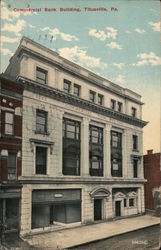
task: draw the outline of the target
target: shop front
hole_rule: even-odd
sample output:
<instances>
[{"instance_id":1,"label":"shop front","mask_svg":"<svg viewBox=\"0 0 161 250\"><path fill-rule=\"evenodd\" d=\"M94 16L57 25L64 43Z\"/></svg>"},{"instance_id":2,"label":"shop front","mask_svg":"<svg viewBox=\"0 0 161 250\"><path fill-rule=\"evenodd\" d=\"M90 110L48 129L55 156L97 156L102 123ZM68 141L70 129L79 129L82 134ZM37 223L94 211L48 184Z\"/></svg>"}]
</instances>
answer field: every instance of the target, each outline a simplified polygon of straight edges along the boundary
<instances>
[{"instance_id":1,"label":"shop front","mask_svg":"<svg viewBox=\"0 0 161 250\"><path fill-rule=\"evenodd\" d=\"M52 225L67 224L79 222L81 222L81 190L79 189L75 190L69 189L68 190L60 189L55 190L51 189L53 190L34 190L32 193L32 229L37 228L41 228L48 227Z\"/></svg>"}]
</instances>

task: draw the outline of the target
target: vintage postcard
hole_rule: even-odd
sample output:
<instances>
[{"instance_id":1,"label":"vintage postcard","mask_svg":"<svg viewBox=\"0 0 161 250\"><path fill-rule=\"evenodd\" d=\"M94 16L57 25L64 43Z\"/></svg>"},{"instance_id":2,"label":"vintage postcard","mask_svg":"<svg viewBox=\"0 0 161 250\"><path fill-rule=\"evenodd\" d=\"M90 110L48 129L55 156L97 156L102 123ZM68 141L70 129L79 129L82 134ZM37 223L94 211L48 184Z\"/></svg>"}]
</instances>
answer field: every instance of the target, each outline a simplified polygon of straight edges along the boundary
<instances>
[{"instance_id":1,"label":"vintage postcard","mask_svg":"<svg viewBox=\"0 0 161 250\"><path fill-rule=\"evenodd\" d=\"M160 0L59 0L1 0L0 50L1 54L0 77L1 102L0 151L0 248L9 249L100 249L160 249L161 177L161 88L160 5Z\"/></svg>"}]
</instances>

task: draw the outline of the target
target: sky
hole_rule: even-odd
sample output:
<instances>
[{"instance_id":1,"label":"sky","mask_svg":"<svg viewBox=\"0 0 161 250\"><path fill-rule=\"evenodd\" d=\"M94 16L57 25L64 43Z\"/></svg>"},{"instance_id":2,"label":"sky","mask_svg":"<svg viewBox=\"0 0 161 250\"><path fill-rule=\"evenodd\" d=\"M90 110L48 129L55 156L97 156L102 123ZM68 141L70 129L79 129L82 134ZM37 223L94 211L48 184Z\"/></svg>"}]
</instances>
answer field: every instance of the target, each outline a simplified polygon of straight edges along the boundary
<instances>
[{"instance_id":1,"label":"sky","mask_svg":"<svg viewBox=\"0 0 161 250\"><path fill-rule=\"evenodd\" d=\"M161 77L160 73L161 61L160 32L160 0L103 0L105 1L97 0L63 0L48 0L44 1L38 0L1 0L1 43L0 47L1 53L1 62L0 71L4 72L9 62L10 58L14 53L22 36L26 36L43 45L57 52L62 56L92 71L125 88L128 88L140 94L144 103L143 108L143 120L148 121L148 125L143 130L143 149L145 154L147 150L153 149L153 152L160 152L161 132ZM22 11L29 8L33 11Z\"/></svg>"}]
</instances>

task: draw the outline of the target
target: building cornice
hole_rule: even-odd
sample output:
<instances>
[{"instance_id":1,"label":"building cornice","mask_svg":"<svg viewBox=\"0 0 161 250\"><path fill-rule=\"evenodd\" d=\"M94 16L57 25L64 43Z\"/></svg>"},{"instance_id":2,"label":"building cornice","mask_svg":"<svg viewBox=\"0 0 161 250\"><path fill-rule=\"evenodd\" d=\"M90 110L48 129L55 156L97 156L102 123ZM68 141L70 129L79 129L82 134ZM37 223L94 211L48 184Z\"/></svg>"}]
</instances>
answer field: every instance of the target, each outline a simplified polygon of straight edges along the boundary
<instances>
[{"instance_id":1,"label":"building cornice","mask_svg":"<svg viewBox=\"0 0 161 250\"><path fill-rule=\"evenodd\" d=\"M141 96L134 92L129 90L130 89L119 87L121 86L117 85L106 79L96 75L96 74L85 69L83 67L83 69L87 71L88 72L88 76L81 74L79 68L82 68L81 66L69 61L66 59L59 56L57 57L61 59L58 61L54 61L51 59L42 55L39 53L27 48L26 47L21 45L18 51L17 50L17 54L20 58L23 54L25 55L29 55L38 59L54 66L60 70L64 70L65 71L71 75L78 77L90 83L107 91L117 95L125 99L125 100L129 100L140 105L143 105L144 103L138 100L123 93L121 93L127 90L136 95L140 97L142 97ZM104 83L103 85L103 81L107 81L112 86L106 86ZM71 63L73 67L73 70L70 66ZM117 90L119 89L120 91Z\"/></svg>"},{"instance_id":2,"label":"building cornice","mask_svg":"<svg viewBox=\"0 0 161 250\"><path fill-rule=\"evenodd\" d=\"M16 80L23 84L25 89L41 95L44 96L66 103L94 112L114 119L123 122L139 127L143 128L147 123L147 122L130 116L110 109L90 102L90 101L85 100L75 96L53 88L46 85L40 84L36 82L24 77L18 76Z\"/></svg>"},{"instance_id":3,"label":"building cornice","mask_svg":"<svg viewBox=\"0 0 161 250\"><path fill-rule=\"evenodd\" d=\"M143 184L147 181L144 179L124 179L123 177L121 178L111 178L99 177L95 176L93 179L92 177L86 178L74 176L73 178L71 177L42 177L42 178L34 176L31 177L21 177L21 179L19 179L19 182L23 184L99 184L116 184L114 185L121 184Z\"/></svg>"}]
</instances>

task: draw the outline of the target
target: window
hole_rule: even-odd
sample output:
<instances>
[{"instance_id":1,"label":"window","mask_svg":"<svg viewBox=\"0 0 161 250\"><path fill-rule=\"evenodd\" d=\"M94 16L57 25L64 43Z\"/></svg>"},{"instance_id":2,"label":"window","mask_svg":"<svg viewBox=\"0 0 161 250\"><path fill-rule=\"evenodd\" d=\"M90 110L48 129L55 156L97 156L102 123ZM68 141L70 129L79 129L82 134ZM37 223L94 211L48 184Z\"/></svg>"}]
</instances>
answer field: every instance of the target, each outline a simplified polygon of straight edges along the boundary
<instances>
[{"instance_id":1,"label":"window","mask_svg":"<svg viewBox=\"0 0 161 250\"><path fill-rule=\"evenodd\" d=\"M103 95L98 94L98 103L99 105L103 105Z\"/></svg>"},{"instance_id":2,"label":"window","mask_svg":"<svg viewBox=\"0 0 161 250\"><path fill-rule=\"evenodd\" d=\"M5 134L8 135L13 135L14 133L14 114L9 112L5 112Z\"/></svg>"},{"instance_id":3,"label":"window","mask_svg":"<svg viewBox=\"0 0 161 250\"><path fill-rule=\"evenodd\" d=\"M111 100L111 109L115 110L116 101L112 99Z\"/></svg>"},{"instance_id":4,"label":"window","mask_svg":"<svg viewBox=\"0 0 161 250\"><path fill-rule=\"evenodd\" d=\"M137 150L138 148L138 137L135 135L133 135L133 150Z\"/></svg>"},{"instance_id":5,"label":"window","mask_svg":"<svg viewBox=\"0 0 161 250\"><path fill-rule=\"evenodd\" d=\"M41 133L43 134L47 132L47 112L46 112L42 110L36 110L36 131L37 133Z\"/></svg>"},{"instance_id":6,"label":"window","mask_svg":"<svg viewBox=\"0 0 161 250\"><path fill-rule=\"evenodd\" d=\"M127 199L124 199L124 207L127 207Z\"/></svg>"},{"instance_id":7,"label":"window","mask_svg":"<svg viewBox=\"0 0 161 250\"><path fill-rule=\"evenodd\" d=\"M71 82L65 79L64 80L64 90L66 93L70 93L71 83Z\"/></svg>"},{"instance_id":8,"label":"window","mask_svg":"<svg viewBox=\"0 0 161 250\"><path fill-rule=\"evenodd\" d=\"M103 176L103 129L92 125L90 125L89 130L90 137L89 140L89 152L90 170L90 175L93 176Z\"/></svg>"},{"instance_id":9,"label":"window","mask_svg":"<svg viewBox=\"0 0 161 250\"><path fill-rule=\"evenodd\" d=\"M130 198L129 201L129 207L133 207L134 205L134 198Z\"/></svg>"},{"instance_id":10,"label":"window","mask_svg":"<svg viewBox=\"0 0 161 250\"><path fill-rule=\"evenodd\" d=\"M17 154L15 153L8 153L8 180L15 180L16 178L16 173L17 159Z\"/></svg>"},{"instance_id":11,"label":"window","mask_svg":"<svg viewBox=\"0 0 161 250\"><path fill-rule=\"evenodd\" d=\"M121 133L113 131L111 133L111 139L112 147L115 148L121 148L121 143L122 145L121 138L122 137Z\"/></svg>"},{"instance_id":12,"label":"window","mask_svg":"<svg viewBox=\"0 0 161 250\"><path fill-rule=\"evenodd\" d=\"M134 117L135 119L136 115L136 108L132 107L132 117Z\"/></svg>"},{"instance_id":13,"label":"window","mask_svg":"<svg viewBox=\"0 0 161 250\"><path fill-rule=\"evenodd\" d=\"M46 175L47 169L47 149L46 147L36 146L36 174L39 174Z\"/></svg>"},{"instance_id":14,"label":"window","mask_svg":"<svg viewBox=\"0 0 161 250\"><path fill-rule=\"evenodd\" d=\"M94 103L95 101L96 93L92 91L90 91L90 101Z\"/></svg>"},{"instance_id":15,"label":"window","mask_svg":"<svg viewBox=\"0 0 161 250\"><path fill-rule=\"evenodd\" d=\"M112 131L111 132L111 175L114 177L122 177L122 134L118 132Z\"/></svg>"},{"instance_id":16,"label":"window","mask_svg":"<svg viewBox=\"0 0 161 250\"><path fill-rule=\"evenodd\" d=\"M76 84L74 84L74 95L79 97L80 95L80 86Z\"/></svg>"},{"instance_id":17,"label":"window","mask_svg":"<svg viewBox=\"0 0 161 250\"><path fill-rule=\"evenodd\" d=\"M80 122L64 118L63 121L63 174L66 175L80 175L80 132Z\"/></svg>"},{"instance_id":18,"label":"window","mask_svg":"<svg viewBox=\"0 0 161 250\"><path fill-rule=\"evenodd\" d=\"M38 67L36 69L36 81L39 83L46 84L47 82L47 71Z\"/></svg>"},{"instance_id":19,"label":"window","mask_svg":"<svg viewBox=\"0 0 161 250\"><path fill-rule=\"evenodd\" d=\"M137 178L138 176L138 161L139 160L135 159L133 161L133 168L134 178Z\"/></svg>"},{"instance_id":20,"label":"window","mask_svg":"<svg viewBox=\"0 0 161 250\"><path fill-rule=\"evenodd\" d=\"M122 112L122 103L120 102L118 102L118 112Z\"/></svg>"}]
</instances>

